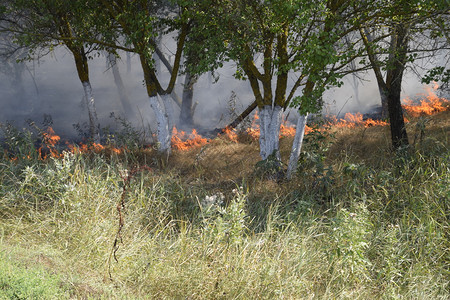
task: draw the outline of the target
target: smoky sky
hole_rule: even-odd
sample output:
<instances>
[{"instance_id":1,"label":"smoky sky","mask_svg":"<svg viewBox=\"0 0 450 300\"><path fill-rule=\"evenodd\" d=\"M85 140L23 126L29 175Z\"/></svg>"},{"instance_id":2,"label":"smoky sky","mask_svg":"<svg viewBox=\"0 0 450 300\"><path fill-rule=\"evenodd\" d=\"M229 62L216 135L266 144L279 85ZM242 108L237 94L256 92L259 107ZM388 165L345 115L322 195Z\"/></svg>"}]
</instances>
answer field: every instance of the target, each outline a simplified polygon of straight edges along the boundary
<instances>
[{"instance_id":1,"label":"smoky sky","mask_svg":"<svg viewBox=\"0 0 450 300\"><path fill-rule=\"evenodd\" d=\"M53 127L58 134L69 137L77 134L72 124L83 124L88 121L87 110L83 103L83 88L77 75L73 56L65 48L59 48L38 60L22 63L10 62L1 64L0 85L0 123L11 122L18 127L25 127L25 120L31 119L38 123L42 121L45 115L50 115L53 121ZM137 114L133 116L125 116L121 105L117 88L112 72L104 55L89 60L90 78L95 100L96 108L101 126L114 128L118 125L110 116L112 112L117 116L123 116L136 128L154 128L154 116L147 99L141 67L137 56L131 56L131 70L127 70L127 59L125 53L120 53L121 57L117 62L124 85L126 94ZM230 119L230 110L234 109L238 113L244 110L254 99L248 82L235 79L233 75L236 69L234 64L228 63L215 73L215 78L209 73L202 75L194 87L194 102L198 102L194 117L195 123L201 128L213 128L225 125ZM380 104L379 93L372 71L360 75L365 80L357 82L356 91L350 76L343 79L344 83L343 87L329 90L324 95L325 106L324 111L328 113L363 112L369 111ZM418 77L411 72L406 74L403 84L403 96L411 96L424 91ZM181 98L182 94L183 74L177 80L176 92ZM165 85L168 81L168 72L160 65L158 69ZM176 124L180 109L173 103ZM235 106L230 99L233 93L237 96Z\"/></svg>"}]
</instances>

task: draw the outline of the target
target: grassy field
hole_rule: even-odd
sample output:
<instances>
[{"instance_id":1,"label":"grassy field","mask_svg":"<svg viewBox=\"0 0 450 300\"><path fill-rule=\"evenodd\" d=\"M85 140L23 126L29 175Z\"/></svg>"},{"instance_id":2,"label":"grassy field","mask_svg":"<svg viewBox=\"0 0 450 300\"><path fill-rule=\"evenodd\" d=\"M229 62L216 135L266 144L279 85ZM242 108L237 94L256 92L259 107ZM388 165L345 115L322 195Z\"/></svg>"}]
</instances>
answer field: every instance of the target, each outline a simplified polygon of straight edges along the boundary
<instances>
[{"instance_id":1,"label":"grassy field","mask_svg":"<svg viewBox=\"0 0 450 300\"><path fill-rule=\"evenodd\" d=\"M39 160L37 156L12 160L5 154L0 161L0 299L449 299L450 259L449 227L450 205L450 155L449 150L450 110L430 117L411 120L407 127L413 147L393 154L389 149L389 127L336 128L307 135L298 175L290 182L266 178L279 171L259 162L257 142L243 135L238 144L223 138L215 139L205 146L174 153L167 167L158 168L152 150L131 150L119 155L113 153L67 154L62 158ZM17 134L15 152L24 153L32 146L24 135ZM281 139L281 155L287 159L292 139ZM123 225L119 233L119 206Z\"/></svg>"}]
</instances>

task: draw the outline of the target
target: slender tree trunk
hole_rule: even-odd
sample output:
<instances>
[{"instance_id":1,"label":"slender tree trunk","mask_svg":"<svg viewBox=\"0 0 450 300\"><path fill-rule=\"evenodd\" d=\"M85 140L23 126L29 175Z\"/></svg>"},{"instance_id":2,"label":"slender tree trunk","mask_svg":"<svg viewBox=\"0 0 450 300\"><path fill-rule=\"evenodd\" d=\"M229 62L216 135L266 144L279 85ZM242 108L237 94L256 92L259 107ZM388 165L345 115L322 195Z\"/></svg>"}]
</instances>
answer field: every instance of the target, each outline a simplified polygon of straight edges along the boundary
<instances>
[{"instance_id":1,"label":"slender tree trunk","mask_svg":"<svg viewBox=\"0 0 450 300\"><path fill-rule=\"evenodd\" d=\"M165 109L165 113L167 120L169 132L169 141L171 138L174 126L174 115L173 104L171 100L170 102L171 96L171 95L166 94L161 96L162 101Z\"/></svg>"},{"instance_id":2,"label":"slender tree trunk","mask_svg":"<svg viewBox=\"0 0 450 300\"><path fill-rule=\"evenodd\" d=\"M298 120L297 123L296 132L293 143L287 170L287 179L291 181L293 174L297 173L296 172L297 166L300 154L306 127L308 114L304 115L300 115Z\"/></svg>"},{"instance_id":3,"label":"slender tree trunk","mask_svg":"<svg viewBox=\"0 0 450 300\"><path fill-rule=\"evenodd\" d=\"M194 108L193 103L194 85L197 81L198 77L194 75L194 76L188 72L185 76L185 80L183 90L182 102L180 116L180 121L181 125L186 125L184 126L192 127L194 123L193 118L194 113L193 108Z\"/></svg>"},{"instance_id":4,"label":"slender tree trunk","mask_svg":"<svg viewBox=\"0 0 450 300\"><path fill-rule=\"evenodd\" d=\"M282 118L282 106L273 106L267 105L260 109L260 115L259 113L260 121L260 155L263 160L268 158L273 155L274 159L280 160L279 143L279 137L280 129Z\"/></svg>"},{"instance_id":5,"label":"slender tree trunk","mask_svg":"<svg viewBox=\"0 0 450 300\"><path fill-rule=\"evenodd\" d=\"M82 84L84 91L84 97L88 111L89 121L89 130L90 136L93 140L96 143L100 143L99 126L99 124L95 106L94 95L93 97L92 88L89 80L88 81L82 82Z\"/></svg>"},{"instance_id":6,"label":"slender tree trunk","mask_svg":"<svg viewBox=\"0 0 450 300\"><path fill-rule=\"evenodd\" d=\"M131 56L130 52L126 52L126 62L127 70L127 74L130 74L131 70Z\"/></svg>"},{"instance_id":7,"label":"slender tree trunk","mask_svg":"<svg viewBox=\"0 0 450 300\"><path fill-rule=\"evenodd\" d=\"M162 94L162 89L156 77L155 70L149 67L149 64L145 55L141 54L140 57L141 65L143 70L146 87L150 105L154 112L156 117L157 127L157 150L163 165L167 163L171 150L171 140L173 123L171 114L173 113L169 100L171 96L168 94L159 95Z\"/></svg>"},{"instance_id":8,"label":"slender tree trunk","mask_svg":"<svg viewBox=\"0 0 450 300\"><path fill-rule=\"evenodd\" d=\"M382 118L387 120L388 116L388 88L381 72L381 63L378 58L378 56L374 53L373 49L373 45L370 43L373 43L374 39L368 30L366 28L360 29L360 33L363 39L368 55L370 62L376 78L379 90L382 108Z\"/></svg>"},{"instance_id":9,"label":"slender tree trunk","mask_svg":"<svg viewBox=\"0 0 450 300\"><path fill-rule=\"evenodd\" d=\"M401 24L396 24L392 33L391 46L391 56L389 60L391 68L387 70L386 83L388 91L387 97L392 143L394 149L397 150L405 146L409 145L401 103L401 91L403 75L407 59L408 37L408 31L405 25Z\"/></svg>"},{"instance_id":10,"label":"slender tree trunk","mask_svg":"<svg viewBox=\"0 0 450 300\"><path fill-rule=\"evenodd\" d=\"M112 53L107 51L107 55L108 65L111 67L114 79L114 81L118 90L119 96L120 101L126 116L129 118L135 119L136 118L136 114L127 95L119 69L117 65L117 61L116 56Z\"/></svg>"},{"instance_id":11,"label":"slender tree trunk","mask_svg":"<svg viewBox=\"0 0 450 300\"><path fill-rule=\"evenodd\" d=\"M162 62L168 71L171 73L173 72L173 68L170 63L157 46L155 49L155 53L158 58L159 56L160 61L156 60L157 64L158 63L157 67L159 70L160 73L161 71L161 66L160 62ZM170 95L174 102L181 108L182 106L182 101L175 91L175 89L172 91Z\"/></svg>"},{"instance_id":12,"label":"slender tree trunk","mask_svg":"<svg viewBox=\"0 0 450 300\"><path fill-rule=\"evenodd\" d=\"M388 96L389 92L385 87L384 88L385 84L382 86L379 84L378 83L379 92L381 100L382 108L382 110L381 115L382 119L386 119L389 117L389 113Z\"/></svg>"},{"instance_id":13,"label":"slender tree trunk","mask_svg":"<svg viewBox=\"0 0 450 300\"><path fill-rule=\"evenodd\" d=\"M95 100L93 94L92 89L89 78L89 74L88 61L87 57L83 48L73 47L69 47L69 48L74 56L75 61L78 75L82 84L84 91L84 97L88 111L89 121L89 131L90 137L95 143L100 143L99 123L96 110L95 104Z\"/></svg>"},{"instance_id":14,"label":"slender tree trunk","mask_svg":"<svg viewBox=\"0 0 450 300\"><path fill-rule=\"evenodd\" d=\"M354 92L355 100L359 106L361 103L359 95L359 82L357 76L353 74L352 77L353 84L352 85ZM354 66L354 63L353 64Z\"/></svg>"}]
</instances>

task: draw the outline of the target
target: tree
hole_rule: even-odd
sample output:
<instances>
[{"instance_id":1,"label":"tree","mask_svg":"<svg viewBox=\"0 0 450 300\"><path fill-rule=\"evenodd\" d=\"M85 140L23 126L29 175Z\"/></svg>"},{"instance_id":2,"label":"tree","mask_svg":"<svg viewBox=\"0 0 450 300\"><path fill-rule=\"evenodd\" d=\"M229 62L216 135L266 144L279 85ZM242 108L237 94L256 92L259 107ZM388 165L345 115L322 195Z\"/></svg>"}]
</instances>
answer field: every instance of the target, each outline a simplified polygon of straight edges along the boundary
<instances>
[{"instance_id":1,"label":"tree","mask_svg":"<svg viewBox=\"0 0 450 300\"><path fill-rule=\"evenodd\" d=\"M30 49L29 56L31 59L38 49L45 49L50 52L56 47L62 44L72 53L77 71L78 76L82 84L84 92L84 98L88 109L90 137L96 142L100 142L99 127L95 103L89 76L88 56L90 52L95 50L94 48L87 46L83 42L83 37L91 35L89 27L93 17L86 13L86 7L81 5L80 1L58 0L16 0L14 1L4 1L2 6L5 13L4 27L1 29L9 32L14 35L15 42Z\"/></svg>"},{"instance_id":2,"label":"tree","mask_svg":"<svg viewBox=\"0 0 450 300\"><path fill-rule=\"evenodd\" d=\"M17 100L12 103L16 110L21 113L26 113L24 106L24 102L27 109L28 107L28 113L33 111L35 108L35 104L32 99L31 95L27 94L27 89L24 83L24 74L27 70L32 75L28 66L25 60L27 56L29 49L17 45L12 42L12 34L8 32L2 32L0 35L0 72L5 75L5 76L9 82L10 89L12 93L12 98ZM36 83L34 81L34 87L36 91L38 91Z\"/></svg>"},{"instance_id":3,"label":"tree","mask_svg":"<svg viewBox=\"0 0 450 300\"><path fill-rule=\"evenodd\" d=\"M169 98L174 88L180 66L181 56L189 26L188 20L185 15L186 8L181 5L178 6L178 13L174 15L171 11L167 10L167 6L158 1L148 1L144 0L130 1L113 1L101 0L102 8L111 18L118 27L114 27L107 29L106 33L110 33L116 28L115 36L125 38L125 44L134 47L128 50L138 53L144 76L144 80L150 104L156 116L157 122L157 129L158 151L163 161L168 159L171 149L172 121L172 115L171 104ZM153 55L156 49L156 44L155 39L163 32L178 32L174 63L171 69L170 79L166 89L163 88L154 65Z\"/></svg>"},{"instance_id":4,"label":"tree","mask_svg":"<svg viewBox=\"0 0 450 300\"><path fill-rule=\"evenodd\" d=\"M345 66L359 55L358 51L339 43L341 39L354 29L354 25L346 21L357 11L363 8L355 1L320 1L313 3L309 1L242 1L196 1L195 6L197 25L192 29L195 39L204 41L202 45L194 43L186 46L198 54L199 62L189 67L199 73L220 67L224 61L235 61L237 66L236 77L249 80L260 114L260 154L263 161L271 157L279 161L279 133L283 110L290 106L299 108L301 115L296 142L292 150L296 154L301 143L307 112L317 112L321 107L321 96L327 86L340 85L340 78L346 73ZM294 171L298 155L291 156L295 163L291 164L289 175ZM295 95L302 86L302 96ZM293 82L288 84L290 77Z\"/></svg>"},{"instance_id":5,"label":"tree","mask_svg":"<svg viewBox=\"0 0 450 300\"><path fill-rule=\"evenodd\" d=\"M393 148L396 150L409 145L402 109L400 96L403 76L407 63L418 59L417 52L427 52L433 50L428 48L427 50L415 48L411 44L414 35L427 29L431 16L435 17L441 14L446 10L445 1L408 1L399 0L387 2L385 6L378 8L383 11L385 17L367 23L361 22L359 31L363 41L370 64L375 74L380 93L383 115L385 117L389 117L390 122L391 136ZM384 42L384 37L390 37L390 42L386 48L380 44ZM388 32L387 34L379 30L381 24L386 25ZM384 61L377 54L377 52L386 53ZM383 68L386 68L385 77L383 77ZM378 31L378 37L374 37Z\"/></svg>"}]
</instances>

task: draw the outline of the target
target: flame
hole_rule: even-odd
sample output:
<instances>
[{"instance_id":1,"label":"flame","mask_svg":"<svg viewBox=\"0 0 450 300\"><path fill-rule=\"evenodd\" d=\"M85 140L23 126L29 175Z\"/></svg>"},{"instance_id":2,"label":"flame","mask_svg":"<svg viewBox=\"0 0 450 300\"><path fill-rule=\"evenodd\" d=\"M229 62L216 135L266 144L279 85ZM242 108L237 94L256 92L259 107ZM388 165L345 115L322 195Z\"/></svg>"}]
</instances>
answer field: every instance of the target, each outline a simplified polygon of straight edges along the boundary
<instances>
[{"instance_id":1,"label":"flame","mask_svg":"<svg viewBox=\"0 0 450 300\"><path fill-rule=\"evenodd\" d=\"M334 116L329 117L330 121L329 121L328 125L332 127L345 128L345 127L349 128L353 128L359 126L369 127L376 126L387 126L388 124L387 122L380 120L374 120L370 118L363 120L363 116L361 113L357 113L353 114L351 113L347 113L344 115L344 119L339 120Z\"/></svg>"},{"instance_id":2,"label":"flame","mask_svg":"<svg viewBox=\"0 0 450 300\"><path fill-rule=\"evenodd\" d=\"M259 125L258 123L259 117L258 112L255 112L252 123L250 127L246 129L246 133L252 138L256 140L259 139L260 135Z\"/></svg>"},{"instance_id":3,"label":"flame","mask_svg":"<svg viewBox=\"0 0 450 300\"><path fill-rule=\"evenodd\" d=\"M295 136L296 130L297 129L287 123L287 121L283 123L282 123L280 127L280 137L285 136L283 137L288 137Z\"/></svg>"},{"instance_id":4,"label":"flame","mask_svg":"<svg viewBox=\"0 0 450 300\"><path fill-rule=\"evenodd\" d=\"M434 81L433 86L426 86L425 88L428 93L424 95L426 99L421 99L419 104L414 104L413 100L407 97L403 101L403 107L406 111L411 117L418 117L422 116L429 115L447 110L450 103L450 101L444 98L439 98L435 92L438 88L438 84Z\"/></svg>"},{"instance_id":5,"label":"flame","mask_svg":"<svg viewBox=\"0 0 450 300\"><path fill-rule=\"evenodd\" d=\"M374 120L370 118L369 118L364 121L364 127L369 128L367 127L380 126L385 126L389 125L389 123L385 121L381 120Z\"/></svg>"},{"instance_id":6,"label":"flame","mask_svg":"<svg viewBox=\"0 0 450 300\"><path fill-rule=\"evenodd\" d=\"M53 146L55 146L60 140L61 139L60 136L56 135L55 132L52 127L48 127L46 132L43 133L43 136L46 144Z\"/></svg>"},{"instance_id":7,"label":"flame","mask_svg":"<svg viewBox=\"0 0 450 300\"><path fill-rule=\"evenodd\" d=\"M228 127L226 127L223 132L223 133L229 140L233 142L238 143L238 135L235 130Z\"/></svg>"},{"instance_id":8,"label":"flame","mask_svg":"<svg viewBox=\"0 0 450 300\"><path fill-rule=\"evenodd\" d=\"M450 101L446 99L437 97L435 92L438 87L436 82L431 86L426 86L427 93L419 103L414 103L412 99L407 98L403 100L403 107L407 112L410 117L418 117L448 110L450 106ZM386 121L369 119L364 120L362 113L346 113L343 119L339 119L335 116L328 116L329 121L326 127L354 128L358 126L370 127L375 126L385 126L389 125ZM56 134L52 127L49 127L41 133L42 137L42 145L37 150L39 159L45 160L49 157L59 158L63 157L65 152L60 153L57 146L61 141L61 137ZM171 141L173 149L186 150L207 144L208 140L200 135L195 129L189 134L183 131L179 131L174 127ZM93 152L98 153L102 152L118 154L123 153L126 148L116 148L111 145L102 145L97 143L87 144L71 144L66 142L65 151L77 154ZM246 129L246 134L256 140L260 138L259 117L258 113L255 113L250 127ZM290 137L294 136L296 132L296 128L286 120L281 124L280 131L280 137ZM226 128L221 134L233 142L238 143L238 134L235 129ZM22 159L32 159L33 153L26 155L21 155ZM314 130L306 125L305 134L308 134ZM13 157L9 159L16 162L20 157ZM404 122L409 122L406 118Z\"/></svg>"},{"instance_id":9,"label":"flame","mask_svg":"<svg viewBox=\"0 0 450 300\"><path fill-rule=\"evenodd\" d=\"M179 150L187 150L193 147L196 147L204 145L209 142L208 141L208 140L200 135L199 135L195 129L193 129L191 134L187 135L185 131L178 131L174 126L173 131L173 133L171 141L172 144L172 148Z\"/></svg>"},{"instance_id":10,"label":"flame","mask_svg":"<svg viewBox=\"0 0 450 300\"><path fill-rule=\"evenodd\" d=\"M57 143L61 140L60 136L56 135L55 132L52 127L48 127L46 131L42 132L43 141L42 139L42 141L43 145L37 150L39 154L39 157L44 160L47 159L48 155L46 152L48 151L51 157L58 158L62 157L62 153L61 155L56 147Z\"/></svg>"},{"instance_id":11,"label":"flame","mask_svg":"<svg viewBox=\"0 0 450 300\"><path fill-rule=\"evenodd\" d=\"M109 151L116 154L120 154L123 153L126 148L117 148L110 145L103 146L103 145L96 143L94 143L91 145L86 144L82 143L78 145L66 142L67 147L69 148L69 152L76 154L87 153L92 152L99 153L105 151Z\"/></svg>"},{"instance_id":12,"label":"flame","mask_svg":"<svg viewBox=\"0 0 450 300\"><path fill-rule=\"evenodd\" d=\"M290 137L295 136L296 130L295 126L288 121L286 120L281 124L280 128L280 132L279 136L282 137ZM258 113L256 112L253 118L253 121L251 126L246 131L247 134L254 139L259 139L260 135L260 128L258 123L259 117ZM305 134L306 134L310 133L313 129L311 127L307 126L305 128Z\"/></svg>"}]
</instances>

